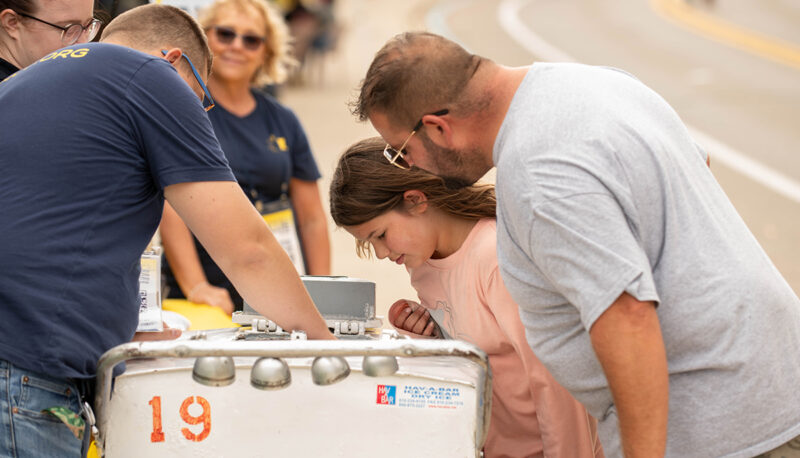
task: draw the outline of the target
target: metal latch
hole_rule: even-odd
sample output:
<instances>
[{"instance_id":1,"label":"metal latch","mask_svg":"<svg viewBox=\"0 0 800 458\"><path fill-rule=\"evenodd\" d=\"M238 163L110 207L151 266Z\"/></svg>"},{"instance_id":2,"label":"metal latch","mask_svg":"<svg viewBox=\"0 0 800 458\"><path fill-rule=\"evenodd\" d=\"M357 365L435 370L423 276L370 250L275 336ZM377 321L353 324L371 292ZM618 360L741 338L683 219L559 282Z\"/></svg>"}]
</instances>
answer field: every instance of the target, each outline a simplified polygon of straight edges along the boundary
<instances>
[{"instance_id":1,"label":"metal latch","mask_svg":"<svg viewBox=\"0 0 800 458\"><path fill-rule=\"evenodd\" d=\"M333 327L334 335L364 335L366 330L365 322L361 321L355 321L337 320L333 322ZM331 320L327 320L329 325Z\"/></svg>"},{"instance_id":2,"label":"metal latch","mask_svg":"<svg viewBox=\"0 0 800 458\"><path fill-rule=\"evenodd\" d=\"M283 329L271 320L267 319L261 319L253 318L251 327L253 331L263 332L270 333L282 333Z\"/></svg>"}]
</instances>

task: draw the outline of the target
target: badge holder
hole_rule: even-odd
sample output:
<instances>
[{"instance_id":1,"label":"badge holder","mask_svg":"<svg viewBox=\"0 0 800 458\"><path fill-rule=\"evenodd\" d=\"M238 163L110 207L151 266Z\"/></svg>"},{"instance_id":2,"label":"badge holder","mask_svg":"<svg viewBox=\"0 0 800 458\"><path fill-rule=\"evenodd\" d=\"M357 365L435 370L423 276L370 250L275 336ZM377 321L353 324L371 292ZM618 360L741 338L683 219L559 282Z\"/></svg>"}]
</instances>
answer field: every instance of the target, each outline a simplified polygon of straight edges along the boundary
<instances>
[{"instance_id":1,"label":"badge holder","mask_svg":"<svg viewBox=\"0 0 800 458\"><path fill-rule=\"evenodd\" d=\"M306 271L301 244L299 239L293 210L287 197L284 194L279 200L267 203L258 200L253 203L279 243L284 248L293 264L297 270L299 275L305 275Z\"/></svg>"}]
</instances>

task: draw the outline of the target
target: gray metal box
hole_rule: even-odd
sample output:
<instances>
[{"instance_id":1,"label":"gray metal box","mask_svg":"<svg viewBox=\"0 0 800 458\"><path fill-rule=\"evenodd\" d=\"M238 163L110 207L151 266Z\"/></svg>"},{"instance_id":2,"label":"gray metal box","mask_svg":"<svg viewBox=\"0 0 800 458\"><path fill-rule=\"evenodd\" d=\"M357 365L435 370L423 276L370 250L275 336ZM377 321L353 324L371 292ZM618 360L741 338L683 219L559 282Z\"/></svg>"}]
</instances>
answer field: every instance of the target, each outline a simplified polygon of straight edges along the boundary
<instances>
[{"instance_id":1,"label":"gray metal box","mask_svg":"<svg viewBox=\"0 0 800 458\"><path fill-rule=\"evenodd\" d=\"M381 320L376 317L376 306L375 283L370 281L342 276L301 276L302 280L312 300L330 328L334 329L336 333L357 334L363 334L365 328L380 328L382 324ZM241 318L234 316L236 322L248 323L254 317L262 316L245 302Z\"/></svg>"}]
</instances>

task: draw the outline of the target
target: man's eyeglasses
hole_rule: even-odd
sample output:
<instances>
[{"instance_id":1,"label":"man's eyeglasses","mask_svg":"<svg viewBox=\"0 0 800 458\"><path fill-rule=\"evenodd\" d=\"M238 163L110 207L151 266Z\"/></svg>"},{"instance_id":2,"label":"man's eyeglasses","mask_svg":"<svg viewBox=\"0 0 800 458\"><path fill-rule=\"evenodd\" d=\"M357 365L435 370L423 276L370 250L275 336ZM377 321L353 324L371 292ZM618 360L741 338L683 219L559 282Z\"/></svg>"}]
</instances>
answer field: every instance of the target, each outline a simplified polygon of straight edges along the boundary
<instances>
[{"instance_id":1,"label":"man's eyeglasses","mask_svg":"<svg viewBox=\"0 0 800 458\"><path fill-rule=\"evenodd\" d=\"M216 26L212 28L215 32L217 40L221 43L227 45L231 44L237 37L241 37L243 47L251 51L254 51L260 48L265 41L265 37L251 34L237 34L235 30L229 27L220 26Z\"/></svg>"},{"instance_id":2,"label":"man's eyeglasses","mask_svg":"<svg viewBox=\"0 0 800 458\"><path fill-rule=\"evenodd\" d=\"M405 159L405 154L404 150L407 144L412 137L423 125L423 121L422 117L414 127L409 135L399 149L394 149L388 142L383 152L385 158L393 165L402 169L410 169L410 164ZM444 109L429 114L436 116L442 116L449 113L449 109Z\"/></svg>"},{"instance_id":3,"label":"man's eyeglasses","mask_svg":"<svg viewBox=\"0 0 800 458\"><path fill-rule=\"evenodd\" d=\"M182 52L182 57L185 58L190 67L193 74L199 84L205 95L203 102L203 106L206 112L212 109L215 105L213 100L208 89L199 74L192 62L186 54ZM161 50L162 54L166 56L167 54L167 50Z\"/></svg>"},{"instance_id":4,"label":"man's eyeglasses","mask_svg":"<svg viewBox=\"0 0 800 458\"><path fill-rule=\"evenodd\" d=\"M78 23L61 26L48 22L28 14L16 12L16 14L45 24L58 29L62 31L61 39L63 45L68 46L77 43L81 36L86 32L87 39L84 41L91 41L96 35L102 24L102 20L95 18L91 19L85 26Z\"/></svg>"}]
</instances>

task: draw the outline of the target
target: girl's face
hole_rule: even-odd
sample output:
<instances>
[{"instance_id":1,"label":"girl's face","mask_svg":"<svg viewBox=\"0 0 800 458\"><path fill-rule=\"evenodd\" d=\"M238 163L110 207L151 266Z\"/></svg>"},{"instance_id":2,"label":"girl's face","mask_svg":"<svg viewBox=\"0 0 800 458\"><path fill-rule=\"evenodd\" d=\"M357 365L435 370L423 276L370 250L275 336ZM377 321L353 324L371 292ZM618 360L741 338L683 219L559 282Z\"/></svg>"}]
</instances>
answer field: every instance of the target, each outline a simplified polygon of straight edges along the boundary
<instances>
[{"instance_id":1,"label":"girl's face","mask_svg":"<svg viewBox=\"0 0 800 458\"><path fill-rule=\"evenodd\" d=\"M264 61L268 46L264 38L266 27L265 23L258 11L248 6L247 11L232 9L220 12L213 24L207 31L209 45L214 55L212 77L224 81L243 81L248 84Z\"/></svg>"},{"instance_id":2,"label":"girl's face","mask_svg":"<svg viewBox=\"0 0 800 458\"><path fill-rule=\"evenodd\" d=\"M436 251L439 238L429 212L425 212L423 205L408 210L395 210L387 212L360 225L344 227L348 232L359 240L366 241L372 245L376 255L380 259L388 258L392 261L410 268L415 268L422 265L433 256Z\"/></svg>"}]
</instances>

